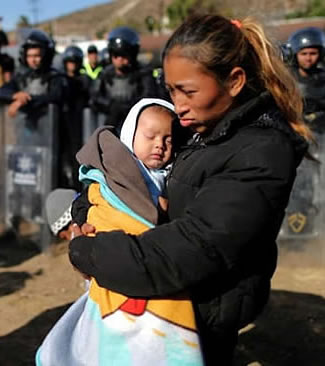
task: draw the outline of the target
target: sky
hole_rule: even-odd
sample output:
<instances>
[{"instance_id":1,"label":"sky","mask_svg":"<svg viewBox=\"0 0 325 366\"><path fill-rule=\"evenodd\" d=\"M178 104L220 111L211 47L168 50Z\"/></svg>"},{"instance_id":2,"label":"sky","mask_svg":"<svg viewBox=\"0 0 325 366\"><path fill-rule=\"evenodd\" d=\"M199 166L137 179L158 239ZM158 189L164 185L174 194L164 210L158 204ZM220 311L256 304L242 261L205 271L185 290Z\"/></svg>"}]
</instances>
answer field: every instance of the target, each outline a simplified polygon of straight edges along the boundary
<instances>
[{"instance_id":1,"label":"sky","mask_svg":"<svg viewBox=\"0 0 325 366\"><path fill-rule=\"evenodd\" d=\"M110 2L111 1L91 0L1 0L0 15L3 18L2 23L2 29L6 31L13 30L21 15L26 15L32 24L35 20L36 14L39 22L62 15L91 6ZM34 7L38 11L33 11Z\"/></svg>"}]
</instances>

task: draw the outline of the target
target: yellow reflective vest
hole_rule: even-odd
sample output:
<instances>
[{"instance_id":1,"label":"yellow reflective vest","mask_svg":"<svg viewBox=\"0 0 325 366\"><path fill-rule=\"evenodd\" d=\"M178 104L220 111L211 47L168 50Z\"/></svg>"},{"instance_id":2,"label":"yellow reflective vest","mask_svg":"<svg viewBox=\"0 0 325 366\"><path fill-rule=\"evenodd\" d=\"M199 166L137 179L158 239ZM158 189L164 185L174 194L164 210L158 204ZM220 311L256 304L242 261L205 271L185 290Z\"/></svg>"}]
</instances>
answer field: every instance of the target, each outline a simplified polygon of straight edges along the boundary
<instances>
[{"instance_id":1,"label":"yellow reflective vest","mask_svg":"<svg viewBox=\"0 0 325 366\"><path fill-rule=\"evenodd\" d=\"M84 67L80 72L84 74L87 74L90 78L94 80L97 79L100 73L103 69L104 68L100 65L98 65L94 68L96 69L92 69L91 65L89 63L85 63L84 66Z\"/></svg>"}]
</instances>

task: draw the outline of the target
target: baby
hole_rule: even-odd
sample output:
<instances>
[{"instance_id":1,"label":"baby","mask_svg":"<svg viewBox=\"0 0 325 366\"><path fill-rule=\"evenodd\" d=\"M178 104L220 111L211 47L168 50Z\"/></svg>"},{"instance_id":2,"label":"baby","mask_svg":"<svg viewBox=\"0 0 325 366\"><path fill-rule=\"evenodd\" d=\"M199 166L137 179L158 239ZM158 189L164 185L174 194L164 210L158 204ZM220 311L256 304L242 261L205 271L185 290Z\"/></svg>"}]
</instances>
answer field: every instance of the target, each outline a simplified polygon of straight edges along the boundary
<instances>
[{"instance_id":1,"label":"baby","mask_svg":"<svg viewBox=\"0 0 325 366\"><path fill-rule=\"evenodd\" d=\"M172 105L167 102L161 101L162 104L153 104L143 107L141 103L146 103L146 98L133 108L123 124L121 132L120 139L129 149L133 154L136 159L150 191L154 202L157 205L159 197L164 190L165 180L172 157L174 151L172 143L177 144L175 140L178 123L173 109Z\"/></svg>"},{"instance_id":2,"label":"baby","mask_svg":"<svg viewBox=\"0 0 325 366\"><path fill-rule=\"evenodd\" d=\"M160 198L164 196L165 182L177 147L181 145L180 127L173 109L173 105L166 101L159 99L145 98L136 104L130 111L122 127L119 141L111 131L109 127L98 128L87 143L77 154L77 159L81 165L80 172L80 180L87 184L91 182L103 183L101 187L102 195L106 184L115 193L120 200L136 213L154 225L158 222L158 203L165 208L167 201ZM89 219L91 206L96 206L96 211L103 206L89 202L89 185L87 199L84 194L73 203L72 214L74 221L80 226L86 222L90 223ZM93 179L92 174L100 174L102 179ZM95 230L99 231L98 222ZM118 225L113 229L119 229Z\"/></svg>"}]
</instances>

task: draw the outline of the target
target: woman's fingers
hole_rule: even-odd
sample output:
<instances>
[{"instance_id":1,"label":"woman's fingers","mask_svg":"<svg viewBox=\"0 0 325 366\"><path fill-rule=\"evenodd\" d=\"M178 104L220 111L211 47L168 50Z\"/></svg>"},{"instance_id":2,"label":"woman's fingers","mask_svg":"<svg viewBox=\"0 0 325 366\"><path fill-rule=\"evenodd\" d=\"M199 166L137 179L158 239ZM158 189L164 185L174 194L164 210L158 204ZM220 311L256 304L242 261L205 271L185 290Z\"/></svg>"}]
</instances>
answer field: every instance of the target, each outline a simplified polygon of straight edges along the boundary
<instances>
[{"instance_id":1,"label":"woman's fingers","mask_svg":"<svg viewBox=\"0 0 325 366\"><path fill-rule=\"evenodd\" d=\"M75 223L72 226L72 231L71 240L76 237L83 235L84 235L80 227Z\"/></svg>"},{"instance_id":2,"label":"woman's fingers","mask_svg":"<svg viewBox=\"0 0 325 366\"><path fill-rule=\"evenodd\" d=\"M158 199L159 204L161 208L163 211L167 211L168 209L168 199L165 198L161 196L159 196Z\"/></svg>"},{"instance_id":3,"label":"woman's fingers","mask_svg":"<svg viewBox=\"0 0 325 366\"><path fill-rule=\"evenodd\" d=\"M95 227L93 225L86 223L82 225L81 230L83 235L94 234L95 232Z\"/></svg>"},{"instance_id":4,"label":"woman's fingers","mask_svg":"<svg viewBox=\"0 0 325 366\"><path fill-rule=\"evenodd\" d=\"M72 230L71 240L76 237L84 235L94 234L96 231L95 227L93 225L86 223L81 226L81 227L77 225L79 224L73 223L71 232Z\"/></svg>"}]
</instances>

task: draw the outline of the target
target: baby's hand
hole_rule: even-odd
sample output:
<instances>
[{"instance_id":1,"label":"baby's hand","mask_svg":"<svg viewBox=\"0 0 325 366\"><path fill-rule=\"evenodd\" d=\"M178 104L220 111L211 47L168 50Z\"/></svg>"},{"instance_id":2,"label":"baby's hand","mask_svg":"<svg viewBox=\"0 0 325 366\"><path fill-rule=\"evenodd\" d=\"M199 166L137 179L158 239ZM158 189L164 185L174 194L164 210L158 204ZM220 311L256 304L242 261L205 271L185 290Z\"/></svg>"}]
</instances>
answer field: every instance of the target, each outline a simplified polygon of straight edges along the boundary
<instances>
[{"instance_id":1,"label":"baby's hand","mask_svg":"<svg viewBox=\"0 0 325 366\"><path fill-rule=\"evenodd\" d=\"M162 210L163 211L167 212L168 208L168 199L162 196L159 196L158 199L159 205Z\"/></svg>"}]
</instances>

